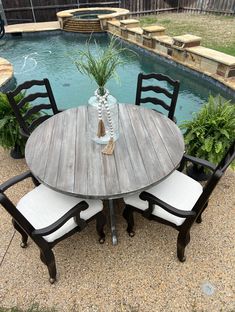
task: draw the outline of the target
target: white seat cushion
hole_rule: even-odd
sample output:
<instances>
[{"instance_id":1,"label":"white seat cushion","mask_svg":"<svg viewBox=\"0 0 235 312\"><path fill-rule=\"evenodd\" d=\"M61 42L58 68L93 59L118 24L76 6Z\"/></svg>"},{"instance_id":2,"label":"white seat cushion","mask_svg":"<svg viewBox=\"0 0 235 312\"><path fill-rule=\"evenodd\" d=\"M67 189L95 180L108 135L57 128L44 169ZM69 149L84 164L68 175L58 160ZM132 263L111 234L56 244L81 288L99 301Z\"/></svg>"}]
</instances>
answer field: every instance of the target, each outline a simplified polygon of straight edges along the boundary
<instances>
[{"instance_id":1,"label":"white seat cushion","mask_svg":"<svg viewBox=\"0 0 235 312\"><path fill-rule=\"evenodd\" d=\"M41 184L28 193L23 197L22 197L17 205L17 208L32 225L36 229L41 229L50 225L56 221L66 213L73 207L84 199L66 195L55 191ZM69 232L77 226L75 222L74 218L71 218L60 228L51 234L43 237L49 242L52 242ZM85 220L89 219L103 209L102 201L98 200L85 200L90 207L80 213L80 217Z\"/></svg>"},{"instance_id":2,"label":"white seat cushion","mask_svg":"<svg viewBox=\"0 0 235 312\"><path fill-rule=\"evenodd\" d=\"M203 189L200 183L194 180L181 172L176 170L168 177L162 182L151 188L146 190L146 192L150 193L170 205L180 210L184 211L188 210L189 212L193 208L196 202L202 193ZM178 217L166 211L157 205L156 204L153 211L153 215L173 223L178 226L179 226L184 222L185 218ZM138 194L125 198L125 203L136 207L142 210L146 210L148 207L148 202L144 201L139 198L140 192Z\"/></svg>"}]
</instances>

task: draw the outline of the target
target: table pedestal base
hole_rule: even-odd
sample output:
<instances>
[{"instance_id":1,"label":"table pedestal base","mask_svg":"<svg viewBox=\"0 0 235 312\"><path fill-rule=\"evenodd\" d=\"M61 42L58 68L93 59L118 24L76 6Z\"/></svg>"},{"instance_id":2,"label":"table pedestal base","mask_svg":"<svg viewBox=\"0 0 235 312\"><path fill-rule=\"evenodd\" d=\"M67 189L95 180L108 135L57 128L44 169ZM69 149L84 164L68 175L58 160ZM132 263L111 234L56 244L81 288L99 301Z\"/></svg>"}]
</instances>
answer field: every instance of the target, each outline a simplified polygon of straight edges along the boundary
<instances>
[{"instance_id":1,"label":"table pedestal base","mask_svg":"<svg viewBox=\"0 0 235 312\"><path fill-rule=\"evenodd\" d=\"M115 214L115 205L114 200L110 199L109 201L108 199L108 204L110 216L110 225L111 229L112 243L113 245L117 245L118 242L117 237L116 223Z\"/></svg>"}]
</instances>

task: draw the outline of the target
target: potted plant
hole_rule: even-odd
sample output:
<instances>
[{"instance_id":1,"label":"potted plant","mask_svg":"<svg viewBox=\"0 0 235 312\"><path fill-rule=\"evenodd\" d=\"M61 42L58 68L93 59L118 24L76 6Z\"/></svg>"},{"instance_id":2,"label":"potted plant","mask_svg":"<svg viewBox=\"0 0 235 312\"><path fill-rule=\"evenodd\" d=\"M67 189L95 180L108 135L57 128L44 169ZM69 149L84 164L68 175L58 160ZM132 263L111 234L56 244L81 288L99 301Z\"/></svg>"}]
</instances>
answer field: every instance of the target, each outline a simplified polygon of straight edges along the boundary
<instances>
[{"instance_id":1,"label":"potted plant","mask_svg":"<svg viewBox=\"0 0 235 312\"><path fill-rule=\"evenodd\" d=\"M87 49L84 51L78 51L80 59L74 62L79 72L84 75L87 75L96 82L98 88L95 92L95 96L91 97L88 102L89 106L89 120L92 139L98 143L103 144L107 144L102 153L110 155L113 153L115 140L118 138L118 104L116 99L110 95L106 87L107 82L112 78L117 78L116 69L119 66L125 64L121 57L121 53L129 49L120 47L117 43L117 40L112 37L110 42L107 48L102 50L97 47L97 54L93 54L90 47L90 39L87 43Z\"/></svg>"},{"instance_id":2,"label":"potted plant","mask_svg":"<svg viewBox=\"0 0 235 312\"><path fill-rule=\"evenodd\" d=\"M215 98L210 95L207 102L198 113L195 113L192 120L184 122L180 127L185 130L184 136L186 147L186 152L190 155L205 159L217 165L227 150L235 139L235 105L230 103L230 101L223 100L221 96ZM208 172L203 171L202 167L193 166L193 168L188 169L188 174L199 180L206 180L208 177Z\"/></svg>"},{"instance_id":3,"label":"potted plant","mask_svg":"<svg viewBox=\"0 0 235 312\"><path fill-rule=\"evenodd\" d=\"M26 140L21 134L19 124L17 120L13 110L9 102L7 97L5 93L0 93L0 144L3 148L7 149L11 149L11 156L16 159L23 158L24 156L24 152ZM31 106L28 102L22 109L22 113L25 113ZM24 94L19 94L16 97L17 104L24 96ZM32 116L33 121L34 116ZM38 117L38 114L35 115Z\"/></svg>"}]
</instances>

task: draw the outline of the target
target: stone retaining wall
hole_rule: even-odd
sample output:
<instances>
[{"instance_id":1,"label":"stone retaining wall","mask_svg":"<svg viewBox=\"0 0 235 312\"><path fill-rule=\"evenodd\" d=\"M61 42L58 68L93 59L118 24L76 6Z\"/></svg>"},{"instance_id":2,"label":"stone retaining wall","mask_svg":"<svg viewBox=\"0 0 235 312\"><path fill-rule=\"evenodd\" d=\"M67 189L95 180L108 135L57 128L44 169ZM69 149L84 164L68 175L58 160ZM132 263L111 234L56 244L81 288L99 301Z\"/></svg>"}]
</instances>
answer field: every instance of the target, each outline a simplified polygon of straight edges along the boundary
<instances>
[{"instance_id":1,"label":"stone retaining wall","mask_svg":"<svg viewBox=\"0 0 235 312\"><path fill-rule=\"evenodd\" d=\"M171 59L193 69L213 77L231 88L235 90L235 57L207 48L200 46L201 38L190 34L180 36L172 37L165 35L165 28L157 25L144 27L143 28L139 26L139 21L131 19L129 24L128 20L122 21L108 21L108 32L140 46L153 52Z\"/></svg>"}]
</instances>

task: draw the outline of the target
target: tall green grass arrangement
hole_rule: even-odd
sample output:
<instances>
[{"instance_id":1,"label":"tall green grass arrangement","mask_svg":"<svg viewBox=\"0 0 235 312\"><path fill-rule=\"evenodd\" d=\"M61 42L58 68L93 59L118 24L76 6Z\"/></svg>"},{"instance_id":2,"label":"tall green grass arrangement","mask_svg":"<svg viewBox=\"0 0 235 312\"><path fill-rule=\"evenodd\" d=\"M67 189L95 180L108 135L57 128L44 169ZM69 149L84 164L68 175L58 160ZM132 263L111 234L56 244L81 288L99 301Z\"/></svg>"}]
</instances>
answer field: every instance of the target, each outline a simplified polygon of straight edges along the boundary
<instances>
[{"instance_id":1,"label":"tall green grass arrangement","mask_svg":"<svg viewBox=\"0 0 235 312\"><path fill-rule=\"evenodd\" d=\"M96 43L96 53L91 52L90 42L92 38L91 37L87 43L86 50L78 50L79 59L74 62L78 70L81 74L89 76L92 79L97 83L99 91L99 95L103 96L105 93L105 86L108 81L112 78L118 79L118 76L116 72L117 67L125 64L125 61L121 58L121 54L130 50L126 48L121 47L121 44L113 37L112 37L109 44L106 49L101 50Z\"/></svg>"},{"instance_id":2,"label":"tall green grass arrangement","mask_svg":"<svg viewBox=\"0 0 235 312\"><path fill-rule=\"evenodd\" d=\"M96 43L96 54L91 51L90 43L91 37L87 44L86 50L78 50L79 59L75 63L78 70L81 74L88 76L95 81L98 86L98 90L94 93L99 103L98 108L98 119L97 136L100 137L105 136L106 132L105 126L102 117L102 107L104 106L106 111L106 115L108 119L109 126L110 132L110 138L109 142L102 151L103 154L110 155L113 153L114 148L113 129L112 120L109 107L107 101L109 93L105 87L107 82L114 77L117 81L118 77L116 70L118 67L125 64L124 60L121 56L122 53L130 51L129 49L122 47L120 42L119 42L113 37L112 37L108 46L104 49L100 49Z\"/></svg>"}]
</instances>

